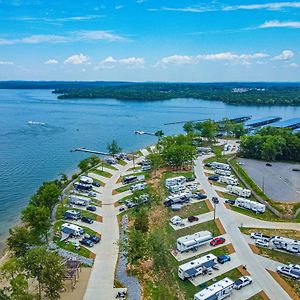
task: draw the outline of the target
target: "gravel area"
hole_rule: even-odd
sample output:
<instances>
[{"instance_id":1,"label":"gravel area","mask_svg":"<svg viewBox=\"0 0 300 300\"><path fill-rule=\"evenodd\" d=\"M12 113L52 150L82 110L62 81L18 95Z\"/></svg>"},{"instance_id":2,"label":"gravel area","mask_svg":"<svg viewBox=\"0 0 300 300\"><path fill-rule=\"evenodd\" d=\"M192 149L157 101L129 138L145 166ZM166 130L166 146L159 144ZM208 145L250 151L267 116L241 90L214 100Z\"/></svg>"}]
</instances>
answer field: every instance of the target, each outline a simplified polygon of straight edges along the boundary
<instances>
[{"instance_id":1,"label":"gravel area","mask_svg":"<svg viewBox=\"0 0 300 300\"><path fill-rule=\"evenodd\" d=\"M119 256L116 272L117 279L120 283L124 284L127 288L127 293L128 299L133 300L140 300L141 296L141 287L136 277L128 275L126 271L127 261L126 253L122 251ZM121 240L124 242L126 229L128 224L128 220L127 216L123 216L122 218L121 225Z\"/></svg>"}]
</instances>

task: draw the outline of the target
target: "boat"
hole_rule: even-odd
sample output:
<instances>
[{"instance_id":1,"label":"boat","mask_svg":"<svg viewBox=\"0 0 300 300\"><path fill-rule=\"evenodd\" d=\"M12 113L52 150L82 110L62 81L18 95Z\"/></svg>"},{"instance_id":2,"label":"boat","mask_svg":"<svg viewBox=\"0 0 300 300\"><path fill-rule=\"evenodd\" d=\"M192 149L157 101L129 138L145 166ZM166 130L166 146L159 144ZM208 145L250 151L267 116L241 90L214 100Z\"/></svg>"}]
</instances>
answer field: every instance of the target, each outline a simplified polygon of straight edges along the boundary
<instances>
[{"instance_id":1,"label":"boat","mask_svg":"<svg viewBox=\"0 0 300 300\"><path fill-rule=\"evenodd\" d=\"M43 126L47 124L46 123L37 121L28 121L27 124L30 125L39 125Z\"/></svg>"}]
</instances>

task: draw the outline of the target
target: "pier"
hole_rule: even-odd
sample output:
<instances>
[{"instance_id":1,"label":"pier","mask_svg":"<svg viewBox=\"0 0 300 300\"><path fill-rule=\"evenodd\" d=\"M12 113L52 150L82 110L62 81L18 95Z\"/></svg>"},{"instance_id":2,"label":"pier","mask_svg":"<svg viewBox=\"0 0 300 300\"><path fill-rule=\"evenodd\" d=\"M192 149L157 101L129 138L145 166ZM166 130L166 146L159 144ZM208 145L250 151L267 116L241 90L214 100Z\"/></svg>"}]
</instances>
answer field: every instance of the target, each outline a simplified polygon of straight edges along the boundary
<instances>
[{"instance_id":1,"label":"pier","mask_svg":"<svg viewBox=\"0 0 300 300\"><path fill-rule=\"evenodd\" d=\"M98 151L86 149L85 147L79 147L81 148L76 148L71 150L70 152L82 152L95 154L99 155L108 156L111 154L104 152Z\"/></svg>"},{"instance_id":2,"label":"pier","mask_svg":"<svg viewBox=\"0 0 300 300\"><path fill-rule=\"evenodd\" d=\"M266 117L259 119L254 120L250 122L246 122L245 125L247 127L251 127L253 128L268 125L279 121L283 118L276 116L268 116L270 117Z\"/></svg>"}]
</instances>

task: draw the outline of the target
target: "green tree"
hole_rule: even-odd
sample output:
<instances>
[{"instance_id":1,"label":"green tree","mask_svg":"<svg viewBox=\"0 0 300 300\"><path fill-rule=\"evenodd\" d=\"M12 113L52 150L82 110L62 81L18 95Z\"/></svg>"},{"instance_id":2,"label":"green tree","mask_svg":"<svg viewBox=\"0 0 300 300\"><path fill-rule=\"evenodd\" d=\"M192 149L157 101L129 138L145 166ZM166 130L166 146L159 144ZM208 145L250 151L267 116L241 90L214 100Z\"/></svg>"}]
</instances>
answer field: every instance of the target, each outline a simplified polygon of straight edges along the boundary
<instances>
[{"instance_id":1,"label":"green tree","mask_svg":"<svg viewBox=\"0 0 300 300\"><path fill-rule=\"evenodd\" d=\"M164 132L161 130L159 130L155 132L155 135L158 139L159 140L164 136Z\"/></svg>"},{"instance_id":2,"label":"green tree","mask_svg":"<svg viewBox=\"0 0 300 300\"><path fill-rule=\"evenodd\" d=\"M232 129L233 135L234 133L235 138L239 138L247 133L247 131L244 126L243 123L237 123L236 125L235 123Z\"/></svg>"},{"instance_id":3,"label":"green tree","mask_svg":"<svg viewBox=\"0 0 300 300\"><path fill-rule=\"evenodd\" d=\"M183 129L186 133L193 133L194 131L194 123L190 121L185 123L184 122Z\"/></svg>"},{"instance_id":4,"label":"green tree","mask_svg":"<svg viewBox=\"0 0 300 300\"><path fill-rule=\"evenodd\" d=\"M148 155L147 158L150 163L151 167L154 172L154 175L156 175L156 171L160 168L163 162L163 160L160 154L158 153L152 153Z\"/></svg>"},{"instance_id":5,"label":"green tree","mask_svg":"<svg viewBox=\"0 0 300 300\"><path fill-rule=\"evenodd\" d=\"M25 270L29 273L31 277L37 280L38 284L39 295L39 299L41 299L42 290L48 298L52 300L59 299L61 291L63 287L63 282L66 270L59 255L54 252L50 252L45 248L41 247L37 247L32 249L27 252L24 258L23 264Z\"/></svg>"},{"instance_id":6,"label":"green tree","mask_svg":"<svg viewBox=\"0 0 300 300\"><path fill-rule=\"evenodd\" d=\"M127 252L128 262L132 264L136 264L141 260L147 257L148 253L147 240L147 235L141 231L133 228L129 232L128 230L127 238L127 242L125 246L126 252Z\"/></svg>"},{"instance_id":7,"label":"green tree","mask_svg":"<svg viewBox=\"0 0 300 300\"><path fill-rule=\"evenodd\" d=\"M30 226L33 236L37 238L39 240L45 238L47 239L47 235L51 225L51 218L50 211L47 207L43 206L36 206L32 204L29 204L22 212L21 220L29 226Z\"/></svg>"},{"instance_id":8,"label":"green tree","mask_svg":"<svg viewBox=\"0 0 300 300\"><path fill-rule=\"evenodd\" d=\"M122 149L118 144L116 140L112 140L112 142L111 143L107 145L107 149L110 155L114 156L115 155L121 152L122 150Z\"/></svg>"},{"instance_id":9,"label":"green tree","mask_svg":"<svg viewBox=\"0 0 300 300\"><path fill-rule=\"evenodd\" d=\"M17 257L23 257L29 248L33 243L33 239L32 238L31 233L27 227L22 226L20 227L16 227L9 229L9 236L7 240L7 244L10 251Z\"/></svg>"},{"instance_id":10,"label":"green tree","mask_svg":"<svg viewBox=\"0 0 300 300\"><path fill-rule=\"evenodd\" d=\"M218 127L216 123L212 120L208 120L201 123L201 136L207 138L209 142L212 142L215 138L217 131Z\"/></svg>"},{"instance_id":11,"label":"green tree","mask_svg":"<svg viewBox=\"0 0 300 300\"><path fill-rule=\"evenodd\" d=\"M145 209L141 209L136 215L135 217L134 224L135 229L140 231L144 233L147 233L149 228L149 217Z\"/></svg>"},{"instance_id":12,"label":"green tree","mask_svg":"<svg viewBox=\"0 0 300 300\"><path fill-rule=\"evenodd\" d=\"M87 159L81 160L78 165L78 166L81 171L82 172L86 172L90 167L90 161L87 157Z\"/></svg>"},{"instance_id":13,"label":"green tree","mask_svg":"<svg viewBox=\"0 0 300 300\"><path fill-rule=\"evenodd\" d=\"M285 145L285 140L283 137L279 136L267 136L267 137L261 148L261 155L262 159L271 161L275 161L278 156L282 154L282 151Z\"/></svg>"}]
</instances>

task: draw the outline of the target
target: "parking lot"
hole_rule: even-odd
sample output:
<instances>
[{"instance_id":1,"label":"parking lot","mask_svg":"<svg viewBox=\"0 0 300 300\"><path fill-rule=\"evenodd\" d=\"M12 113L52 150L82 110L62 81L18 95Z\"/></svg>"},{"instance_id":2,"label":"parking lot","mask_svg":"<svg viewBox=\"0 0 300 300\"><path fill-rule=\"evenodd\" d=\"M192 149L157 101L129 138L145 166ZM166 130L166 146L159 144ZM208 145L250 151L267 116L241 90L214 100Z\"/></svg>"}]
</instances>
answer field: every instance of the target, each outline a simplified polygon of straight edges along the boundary
<instances>
[{"instance_id":1,"label":"parking lot","mask_svg":"<svg viewBox=\"0 0 300 300\"><path fill-rule=\"evenodd\" d=\"M300 164L294 164L278 162L272 162L271 165L273 166L266 166L266 162L249 159L242 159L242 158L238 160L243 164L242 167L246 170L248 174L253 180L272 200L280 202L300 202L300 172L293 171L292 169L300 169Z\"/></svg>"}]
</instances>

